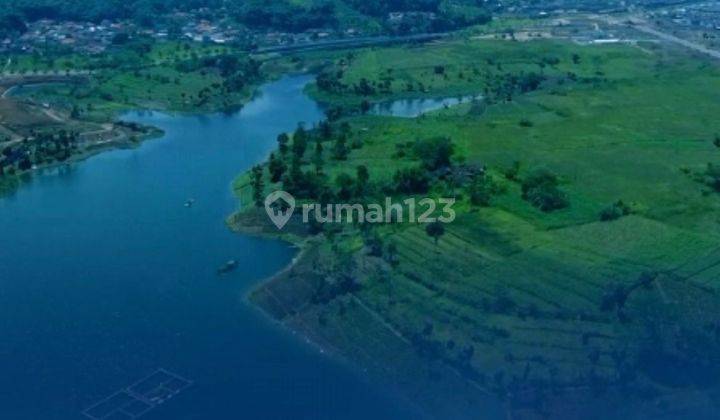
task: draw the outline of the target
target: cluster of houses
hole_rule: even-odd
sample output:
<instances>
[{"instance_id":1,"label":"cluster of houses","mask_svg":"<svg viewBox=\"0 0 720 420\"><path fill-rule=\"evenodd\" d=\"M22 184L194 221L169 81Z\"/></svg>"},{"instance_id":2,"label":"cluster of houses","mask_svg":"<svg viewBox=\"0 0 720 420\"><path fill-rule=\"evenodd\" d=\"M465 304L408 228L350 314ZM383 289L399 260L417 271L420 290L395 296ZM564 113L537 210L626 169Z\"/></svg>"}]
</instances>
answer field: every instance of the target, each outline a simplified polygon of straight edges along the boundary
<instances>
[{"instance_id":1,"label":"cluster of houses","mask_svg":"<svg viewBox=\"0 0 720 420\"><path fill-rule=\"evenodd\" d=\"M265 31L257 30L252 31L230 22L213 22L206 20L192 20L182 26L181 32L184 39L200 42L219 44L239 43L264 47L291 45L306 43L322 40L343 38L356 36L360 33L352 28L341 31L326 29L310 29L300 33L285 32L269 30Z\"/></svg>"},{"instance_id":2,"label":"cluster of houses","mask_svg":"<svg viewBox=\"0 0 720 420\"><path fill-rule=\"evenodd\" d=\"M112 22L106 20L100 23L82 22L58 21L43 19L28 24L28 30L18 38L0 40L0 52L9 50L29 52L50 45L57 45L69 47L79 52L94 54L103 52L111 43L116 34L135 30L134 24L127 22Z\"/></svg>"},{"instance_id":3,"label":"cluster of houses","mask_svg":"<svg viewBox=\"0 0 720 420\"><path fill-rule=\"evenodd\" d=\"M18 38L0 39L0 53L12 51L19 52L31 52L51 46L64 46L81 53L94 54L102 53L110 46L118 34L135 34L152 37L158 40L176 39L217 44L232 44L253 45L261 47L291 45L333 39L354 37L363 35L360 31L353 28L338 30L312 29L301 33L271 31L250 30L229 20L213 21L205 19L196 19L189 13L176 13L171 21L184 23L177 25L159 26L155 28L142 28L130 21L103 21L99 23L85 22L57 21L46 19L36 21L28 24L28 30Z\"/></svg>"},{"instance_id":4,"label":"cluster of houses","mask_svg":"<svg viewBox=\"0 0 720 420\"><path fill-rule=\"evenodd\" d=\"M710 1L691 4L686 4L657 11L649 15L656 20L665 21L670 21L677 26L699 30L720 31L720 4L716 1Z\"/></svg>"},{"instance_id":5,"label":"cluster of houses","mask_svg":"<svg viewBox=\"0 0 720 420\"><path fill-rule=\"evenodd\" d=\"M181 31L182 37L197 42L209 42L219 44L225 44L237 41L240 37L245 36L245 31L236 26L228 24L221 24L212 22L208 20L191 20L181 27Z\"/></svg>"},{"instance_id":6,"label":"cluster of houses","mask_svg":"<svg viewBox=\"0 0 720 420\"><path fill-rule=\"evenodd\" d=\"M664 14L677 14L676 19L687 20L693 19L692 15L696 15L699 9L717 9L717 1L709 0L703 2L688 0L564 0L515 0L511 2L500 0L483 0L487 4L491 4L505 13L533 17L543 17L582 13L616 13L631 12L641 10L657 10ZM675 11L670 9L677 8Z\"/></svg>"},{"instance_id":7,"label":"cluster of houses","mask_svg":"<svg viewBox=\"0 0 720 420\"><path fill-rule=\"evenodd\" d=\"M437 18L436 14L432 12L424 12L417 11L413 12L389 12L387 19L388 23L393 24L398 24L407 21L419 20L424 20L431 21Z\"/></svg>"}]
</instances>

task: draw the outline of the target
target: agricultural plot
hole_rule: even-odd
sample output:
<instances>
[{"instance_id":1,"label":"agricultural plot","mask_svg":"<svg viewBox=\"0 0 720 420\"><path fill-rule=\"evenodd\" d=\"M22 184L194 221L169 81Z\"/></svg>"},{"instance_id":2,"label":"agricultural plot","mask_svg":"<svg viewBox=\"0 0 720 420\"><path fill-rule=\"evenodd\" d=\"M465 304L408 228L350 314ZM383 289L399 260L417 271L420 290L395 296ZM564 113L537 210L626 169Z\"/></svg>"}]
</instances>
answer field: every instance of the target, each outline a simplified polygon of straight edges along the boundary
<instances>
[{"instance_id":1,"label":"agricultural plot","mask_svg":"<svg viewBox=\"0 0 720 420\"><path fill-rule=\"evenodd\" d=\"M311 88L316 97L340 105L402 97L489 93L494 99L481 106L473 102L413 119L357 115L344 119L351 126L347 142L353 145L346 160L334 160L329 143L322 152L324 171L331 180L343 173L353 177L357 165L367 166L371 182L379 188L391 184L396 170L418 164L411 145L419 139L443 136L453 139L456 164L482 166L501 188L486 207L472 206L462 185L434 184L429 196L457 195L459 216L436 243L421 226L398 226L376 229L383 243L395 245L392 265L368 254L358 231L333 236L333 245L310 245L299 266L255 292L254 299L288 324L365 366L378 362L364 353L394 361L398 350L376 337L400 339L420 357L461 376L469 388L478 388L509 401L514 409L567 410L576 394L579 413L587 398L636 404L663 397L688 406L697 402L684 386L717 387L711 378L720 309L717 278L720 273L719 195L697 179L709 162L720 162L720 151L712 140L719 134L720 72L714 63L653 47L571 45L553 41L503 42L467 40L407 49L367 49L348 56L334 56L334 89ZM522 198L521 180L540 167L556 173L570 206L553 212L542 212ZM504 99L491 86L500 74L525 75L542 74L540 86ZM334 279L332 261L351 261L338 270L359 281L359 287L346 296L317 300L318 291ZM628 211L615 220L601 221L600 212L620 199ZM407 385L423 374L404 371L404 381Z\"/></svg>"}]
</instances>

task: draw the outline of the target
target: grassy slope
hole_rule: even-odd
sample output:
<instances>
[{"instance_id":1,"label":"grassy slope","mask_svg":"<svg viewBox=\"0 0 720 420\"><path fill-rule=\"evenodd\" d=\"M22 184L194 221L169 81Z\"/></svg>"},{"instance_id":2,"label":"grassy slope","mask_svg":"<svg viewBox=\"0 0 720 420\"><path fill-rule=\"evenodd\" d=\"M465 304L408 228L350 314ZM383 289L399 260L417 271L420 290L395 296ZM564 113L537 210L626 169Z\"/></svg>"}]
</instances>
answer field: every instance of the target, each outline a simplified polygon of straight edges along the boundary
<instances>
[{"instance_id":1,"label":"grassy slope","mask_svg":"<svg viewBox=\"0 0 720 420\"><path fill-rule=\"evenodd\" d=\"M352 296L321 305L308 302L317 282L334 271L300 268L273 281L253 297L289 325L307 332L367 366L368 353L373 360L395 358L417 367L412 373L393 371L408 388L416 382L440 377L384 342L368 345L381 329L388 336L415 337L431 322L434 330L426 339L441 343L440 360L451 367L465 345L475 347L470 366L483 375L471 381L504 396L516 384L529 389L540 383L583 390L585 385L615 381L634 364L649 324L666 331L712 325L720 310L718 293L718 196L703 194L703 188L680 170L701 168L709 161L720 161L720 153L712 144L712 136L720 131L716 118L720 77L716 65L659 50L651 54L626 46L583 47L540 41L526 44L498 42L461 43L414 49L375 49L361 52L346 71L345 80L378 79L389 68L396 68L395 75L400 80L431 80L430 95L476 92L483 87L480 80L459 79L456 72L494 71L487 58L502 62L503 68L537 69L537 57L552 55L562 59L557 68L545 68L546 74L571 72L606 79L595 84L573 84L545 89L490 108L481 116L472 113L467 106L412 120L370 116L350 118L355 138L361 138L363 147L350 153L350 161L327 165L328 173L352 172L357 164L368 165L373 180L387 178L403 160L392 157L396 144L434 135L450 135L468 162L486 164L495 174L517 160L526 169L544 165L559 174L572 203L570 209L543 215L520 199L519 186L505 181L509 191L495 200L491 208L473 209L461 202L461 215L436 247L420 227L383 228L384 239L398 244L401 262L396 269L374 269L375 259L363 255L361 240L353 233L335 239L336 246L306 258L314 268L351 255L360 262L352 273L362 279L363 288ZM631 284L645 271L663 271L651 288L635 292L628 301L629 322L620 322L612 312L602 312L598 307L610 283ZM636 214L611 223L597 222L599 210L619 198L632 203ZM635 384L663 395L681 392L641 368ZM432 68L440 62L453 69L448 79L432 78ZM571 53L581 55L580 65L571 64ZM520 127L521 118L533 121L532 127ZM352 306L347 300L356 299L364 304Z\"/></svg>"},{"instance_id":2,"label":"grassy slope","mask_svg":"<svg viewBox=\"0 0 720 420\"><path fill-rule=\"evenodd\" d=\"M362 50L351 55L349 60L338 67L344 71L343 82L349 85L357 84L362 78L378 82L389 76L393 78L391 95L378 93L376 97L369 96L369 100L386 99L394 97L467 95L473 93L483 93L487 80L487 75L496 75L511 72L542 72L550 77L557 77L571 70L580 76L596 76L603 61L615 54L623 56L623 47L606 47L604 52L592 52L579 48L571 49L558 42L534 42L532 48L523 48L512 42L476 40L469 39L452 43L440 42L418 46L406 46L392 50L376 48ZM335 95L312 89L311 93L320 100L333 103L358 102L363 98L354 97L345 92ZM635 57L626 56L615 58L613 63L616 78L633 71L632 65ZM557 66L539 65L543 59L553 57L561 60ZM426 92L417 91L409 92L406 87L408 83L417 87L421 82ZM575 52L581 57L581 64L573 64L570 57ZM435 74L435 66L444 66L445 74Z\"/></svg>"},{"instance_id":3,"label":"grassy slope","mask_svg":"<svg viewBox=\"0 0 720 420\"><path fill-rule=\"evenodd\" d=\"M240 54L230 48L194 43L165 42L153 44L151 50L145 54L139 55L129 49L117 48L103 55L90 58L73 55L53 60L44 59L28 55L14 55L6 71L13 73L30 74L36 72L75 70L92 70L94 75L90 84L83 86L56 86L36 90L34 96L36 100L46 101L66 107L78 106L86 118L105 120L117 111L132 108L146 108L176 111L212 111L243 103L252 95L253 85L229 95L221 93L223 79L215 69L209 68L186 72L177 70L176 65L185 61L222 54ZM208 91L207 99L201 101L198 96L203 89ZM88 104L93 110L86 111ZM114 62L121 64L109 65Z\"/></svg>"},{"instance_id":4,"label":"grassy slope","mask_svg":"<svg viewBox=\"0 0 720 420\"><path fill-rule=\"evenodd\" d=\"M353 120L353 126L369 130L358 134L365 146L352 155L353 163L369 165L379 177L388 175L387 171L397 159L392 157L395 144L435 135L452 136L459 153L470 162L488 165L492 169L502 169L519 160L525 169L544 165L562 176L575 205L568 210L551 215L540 214L520 201L502 197L498 204L507 210L546 225L567 225L595 220L600 208L618 199L636 203L645 216L682 226L718 232L713 212L719 203L714 197L703 197L697 184L681 173L681 169L699 170L719 152L712 142L713 136L720 131L720 125L714 117L719 99L720 73L716 67L682 56L675 58L646 55L630 47L578 47L546 42L536 42L531 45L506 42L476 42L409 51L392 50L379 60L384 50L362 52L345 77L348 82L373 75L403 63L395 72L398 80L429 80L433 65L439 62L468 75L474 67L484 73L489 66L484 62L489 56L498 57L503 69L541 71L534 63L541 57L553 56L561 59L561 65L543 70L548 75L574 72L580 76L602 75L607 81L555 87L519 97L511 103L491 106L484 116L473 115L464 108L414 120L376 117L360 117ZM447 80L438 76L428 95L442 96L457 92L482 91L482 77L460 79L452 74ZM581 65L573 65L569 57L573 53L581 55ZM522 127L519 123L523 118L532 121L533 127Z\"/></svg>"}]
</instances>

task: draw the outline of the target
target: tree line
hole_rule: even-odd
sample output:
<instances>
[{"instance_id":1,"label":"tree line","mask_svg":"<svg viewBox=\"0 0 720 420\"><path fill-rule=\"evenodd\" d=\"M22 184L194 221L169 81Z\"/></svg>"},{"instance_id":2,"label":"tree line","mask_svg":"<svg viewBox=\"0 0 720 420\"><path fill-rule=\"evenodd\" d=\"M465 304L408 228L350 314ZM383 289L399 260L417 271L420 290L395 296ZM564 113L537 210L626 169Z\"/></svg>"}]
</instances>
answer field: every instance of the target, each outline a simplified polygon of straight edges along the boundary
<instances>
[{"instance_id":1,"label":"tree line","mask_svg":"<svg viewBox=\"0 0 720 420\"><path fill-rule=\"evenodd\" d=\"M56 133L41 133L35 134L33 138L27 138L14 145L5 147L0 154L0 176L11 175L29 170L35 165L41 165L56 162L63 162L70 158L78 149L78 134L74 132L64 130L60 130Z\"/></svg>"},{"instance_id":2,"label":"tree line","mask_svg":"<svg viewBox=\"0 0 720 420\"><path fill-rule=\"evenodd\" d=\"M99 22L103 20L131 20L143 27L154 27L160 24L174 24L167 17L175 11L196 13L200 18L213 19L233 18L236 22L252 28L269 28L290 32L302 32L309 29L338 28L342 19L341 13L348 9L361 13L370 18L380 18L383 23L390 12L431 12L437 15L426 28L425 22L408 21L404 23L408 27L398 29L404 33L409 31L420 32L430 31L437 32L489 21L491 16L481 0L421 0L417 1L401 0L371 0L367 1L345 0L344 7L335 7L338 2L329 0L314 1L304 6L290 0L243 0L239 1L217 0L94 0L89 2L81 0L0 0L0 35L18 34L27 31L27 23L43 19L66 21L84 21ZM398 28L385 25L386 30L396 32Z\"/></svg>"}]
</instances>

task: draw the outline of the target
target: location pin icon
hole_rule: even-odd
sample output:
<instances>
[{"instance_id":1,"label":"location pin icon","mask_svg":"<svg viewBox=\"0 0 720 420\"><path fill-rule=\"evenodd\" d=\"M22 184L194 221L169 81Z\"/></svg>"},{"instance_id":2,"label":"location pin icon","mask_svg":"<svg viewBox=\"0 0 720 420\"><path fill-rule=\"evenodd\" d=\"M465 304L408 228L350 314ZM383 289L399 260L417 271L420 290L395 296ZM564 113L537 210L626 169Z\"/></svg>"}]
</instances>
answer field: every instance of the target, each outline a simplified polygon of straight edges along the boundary
<instances>
[{"instance_id":1,"label":"location pin icon","mask_svg":"<svg viewBox=\"0 0 720 420\"><path fill-rule=\"evenodd\" d=\"M265 202L265 209L270 219L279 230L282 230L292 216L296 205L294 197L290 194L284 191L275 191L266 197Z\"/></svg>"}]
</instances>

